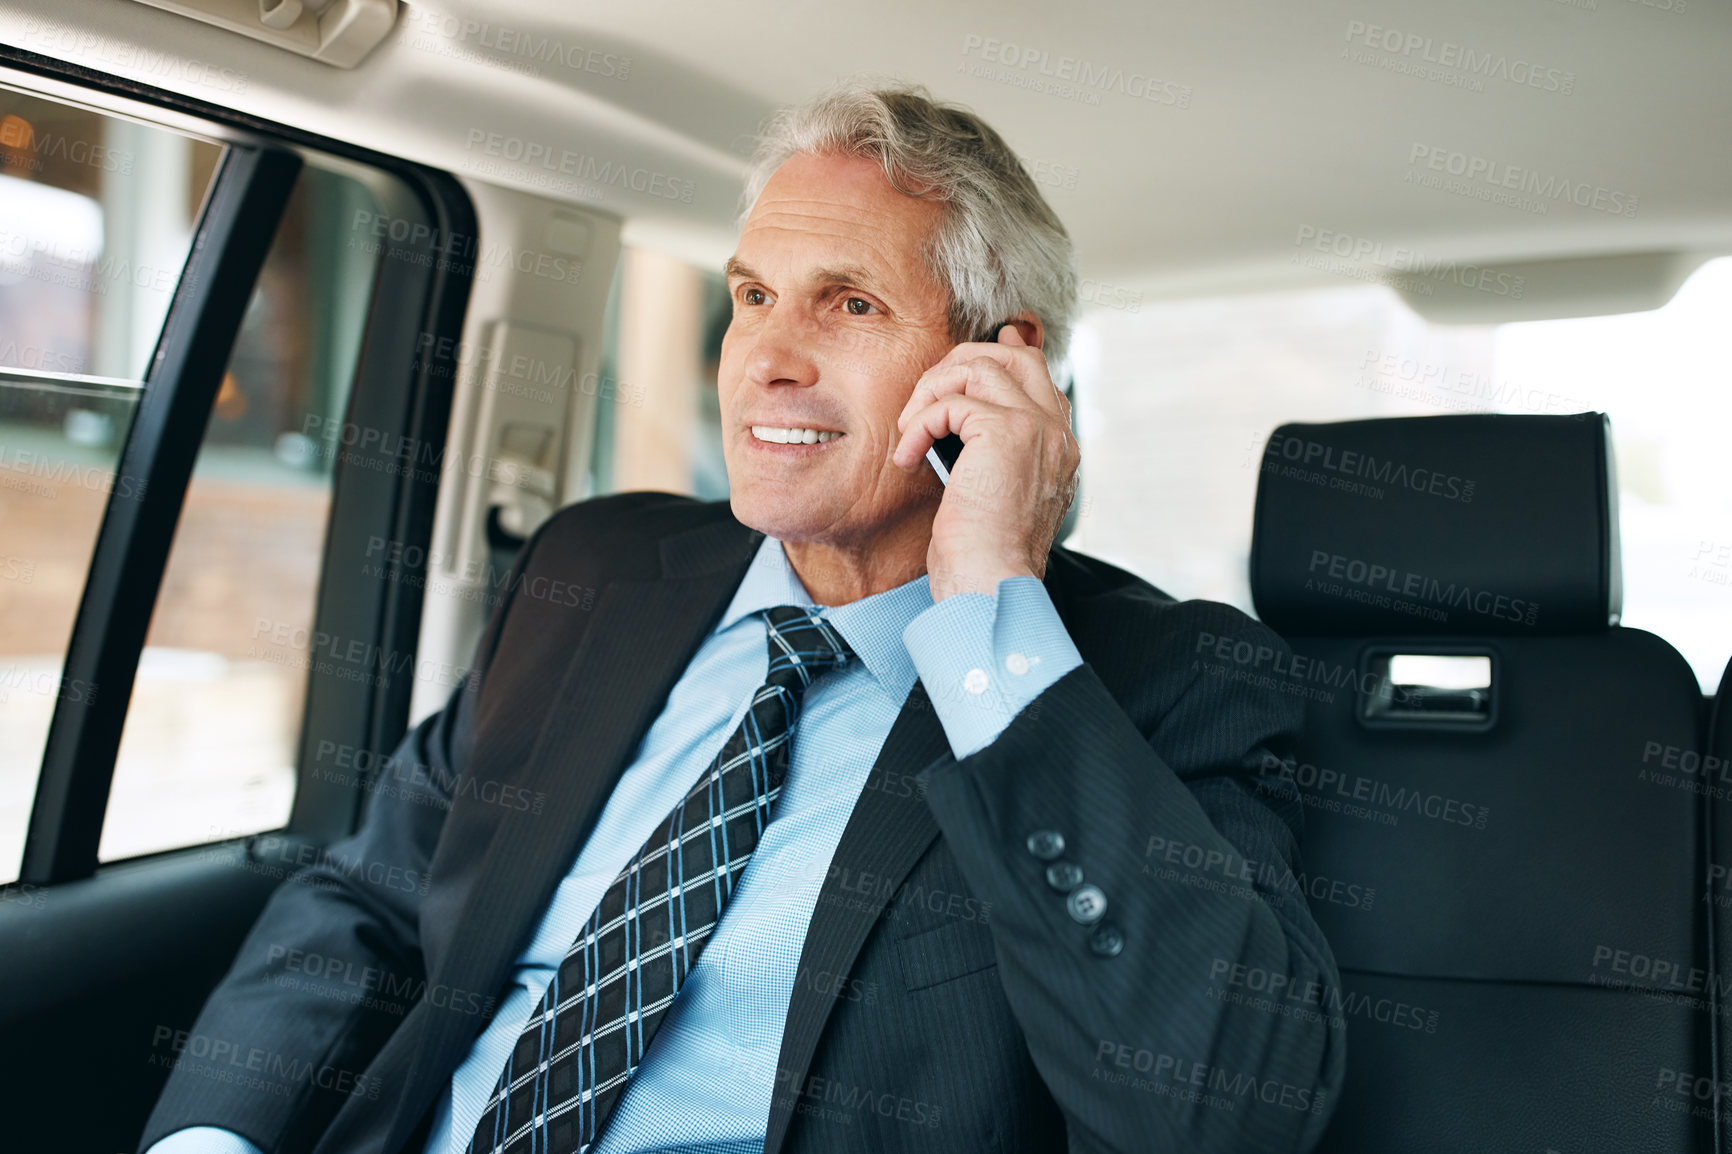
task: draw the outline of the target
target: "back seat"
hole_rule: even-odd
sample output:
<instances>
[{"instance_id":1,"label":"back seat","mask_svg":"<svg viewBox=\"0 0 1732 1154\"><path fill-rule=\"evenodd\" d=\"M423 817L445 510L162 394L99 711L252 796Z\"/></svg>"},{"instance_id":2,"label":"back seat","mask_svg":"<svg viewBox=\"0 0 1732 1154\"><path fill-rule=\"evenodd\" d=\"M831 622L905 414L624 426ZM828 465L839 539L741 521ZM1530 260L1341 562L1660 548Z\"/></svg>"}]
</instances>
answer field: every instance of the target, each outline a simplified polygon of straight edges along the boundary
<instances>
[{"instance_id":1,"label":"back seat","mask_svg":"<svg viewBox=\"0 0 1732 1154\"><path fill-rule=\"evenodd\" d=\"M1621 603L1615 471L1607 418L1589 413L1570 416L1463 415L1282 426L1268 440L1259 478L1250 579L1259 616L1289 640L1295 655L1250 672L1308 700L1308 728L1293 758L1268 768L1296 780L1306 804L1305 890L1342 967L1341 991L1293 991L1271 1012L1329 1014L1345 1019L1349 1038L1346 1088L1321 1149L1341 1154L1481 1150L1711 1150L1717 1071L1710 1030L1721 1002L1707 947L1713 903L1702 900L1707 801L1698 776L1679 768L1680 751L1703 749L1701 694L1688 663L1661 638L1616 625Z\"/></svg>"}]
</instances>

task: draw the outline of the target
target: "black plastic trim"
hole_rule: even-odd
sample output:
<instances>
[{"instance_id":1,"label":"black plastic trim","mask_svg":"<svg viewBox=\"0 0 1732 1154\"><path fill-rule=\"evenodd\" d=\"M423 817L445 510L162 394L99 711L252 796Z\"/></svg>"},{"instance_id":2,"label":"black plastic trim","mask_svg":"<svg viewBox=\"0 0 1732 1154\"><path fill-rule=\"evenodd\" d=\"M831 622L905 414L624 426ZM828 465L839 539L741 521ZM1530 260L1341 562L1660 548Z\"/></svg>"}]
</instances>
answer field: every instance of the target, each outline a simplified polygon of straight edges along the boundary
<instances>
[{"instance_id":1,"label":"black plastic trim","mask_svg":"<svg viewBox=\"0 0 1732 1154\"><path fill-rule=\"evenodd\" d=\"M290 151L230 146L216 175L154 356L138 409L119 462L72 633L46 745L21 868L22 881L48 884L92 876L115 763L141 652L197 454L247 304L302 162Z\"/></svg>"},{"instance_id":2,"label":"black plastic trim","mask_svg":"<svg viewBox=\"0 0 1732 1154\"><path fill-rule=\"evenodd\" d=\"M376 764L395 747L406 729L415 677L424 673L416 657L425 583L434 569L428 553L452 407L460 337L474 264L441 256L450 239L477 236L472 206L455 179L429 171L409 191L416 203L380 205L383 213L397 218L417 214L426 230L403 230L420 239L399 243L385 238L343 433L354 432L353 445L340 444L315 617L317 628L333 638L367 638L379 656L370 669L310 669L298 760L300 773L288 830L321 843L344 836L357 826L365 793L353 785L354 774L337 766L330 755L347 746L378 758L346 758L354 764Z\"/></svg>"}]
</instances>

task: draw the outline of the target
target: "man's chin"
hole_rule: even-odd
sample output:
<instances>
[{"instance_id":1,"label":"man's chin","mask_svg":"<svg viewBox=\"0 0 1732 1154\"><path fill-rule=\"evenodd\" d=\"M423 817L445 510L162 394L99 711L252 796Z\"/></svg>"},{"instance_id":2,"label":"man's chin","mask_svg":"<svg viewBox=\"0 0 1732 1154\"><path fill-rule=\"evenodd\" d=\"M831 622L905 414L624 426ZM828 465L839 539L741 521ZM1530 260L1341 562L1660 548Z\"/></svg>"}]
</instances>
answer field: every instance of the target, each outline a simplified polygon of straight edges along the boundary
<instances>
[{"instance_id":1,"label":"man's chin","mask_svg":"<svg viewBox=\"0 0 1732 1154\"><path fill-rule=\"evenodd\" d=\"M822 538L829 522L819 510L813 509L798 499L790 499L784 495L759 492L743 493L736 489L730 493L730 506L735 519L744 525L782 541L803 541Z\"/></svg>"}]
</instances>

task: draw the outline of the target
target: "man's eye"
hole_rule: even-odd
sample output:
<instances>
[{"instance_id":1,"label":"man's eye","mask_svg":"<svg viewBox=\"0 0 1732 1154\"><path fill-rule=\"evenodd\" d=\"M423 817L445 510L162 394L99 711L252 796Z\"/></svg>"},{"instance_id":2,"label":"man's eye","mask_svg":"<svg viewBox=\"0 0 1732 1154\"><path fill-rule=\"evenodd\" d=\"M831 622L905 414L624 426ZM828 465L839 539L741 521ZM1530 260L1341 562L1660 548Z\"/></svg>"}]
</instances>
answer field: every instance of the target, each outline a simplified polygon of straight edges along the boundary
<instances>
[{"instance_id":1,"label":"man's eye","mask_svg":"<svg viewBox=\"0 0 1732 1154\"><path fill-rule=\"evenodd\" d=\"M850 315L862 316L871 311L873 307L870 302L858 297L846 298L844 307Z\"/></svg>"},{"instance_id":2,"label":"man's eye","mask_svg":"<svg viewBox=\"0 0 1732 1154\"><path fill-rule=\"evenodd\" d=\"M767 299L763 290L755 288L749 288L743 291L743 298L746 304L751 305L760 305Z\"/></svg>"}]
</instances>

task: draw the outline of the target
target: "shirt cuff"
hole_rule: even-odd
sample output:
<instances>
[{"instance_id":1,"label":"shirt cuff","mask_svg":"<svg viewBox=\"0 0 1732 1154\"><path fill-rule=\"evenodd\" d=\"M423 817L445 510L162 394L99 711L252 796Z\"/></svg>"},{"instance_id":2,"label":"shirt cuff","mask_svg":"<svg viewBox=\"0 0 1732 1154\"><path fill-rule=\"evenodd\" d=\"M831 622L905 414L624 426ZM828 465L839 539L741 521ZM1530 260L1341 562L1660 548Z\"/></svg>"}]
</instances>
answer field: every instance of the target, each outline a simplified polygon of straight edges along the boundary
<instances>
[{"instance_id":1,"label":"shirt cuff","mask_svg":"<svg viewBox=\"0 0 1732 1154\"><path fill-rule=\"evenodd\" d=\"M233 1132L215 1127L197 1126L176 1131L153 1144L144 1154L262 1154L258 1147Z\"/></svg>"},{"instance_id":2,"label":"shirt cuff","mask_svg":"<svg viewBox=\"0 0 1732 1154\"><path fill-rule=\"evenodd\" d=\"M920 613L904 629L903 640L957 760L990 745L1020 711L1065 674L1083 662L1040 580L1029 575L1000 580L994 594L966 593L952 595Z\"/></svg>"}]
</instances>

